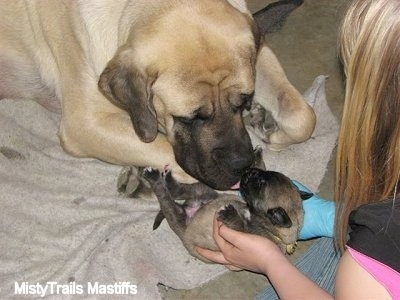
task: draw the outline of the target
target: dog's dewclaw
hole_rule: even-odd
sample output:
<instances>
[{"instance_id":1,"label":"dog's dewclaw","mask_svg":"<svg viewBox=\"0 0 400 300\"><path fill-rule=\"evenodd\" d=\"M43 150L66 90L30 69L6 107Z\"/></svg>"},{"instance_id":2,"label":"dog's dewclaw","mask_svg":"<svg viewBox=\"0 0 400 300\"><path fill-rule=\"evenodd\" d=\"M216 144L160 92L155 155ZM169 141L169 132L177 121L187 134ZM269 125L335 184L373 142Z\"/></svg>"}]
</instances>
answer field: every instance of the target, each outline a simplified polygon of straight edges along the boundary
<instances>
[{"instance_id":1,"label":"dog's dewclaw","mask_svg":"<svg viewBox=\"0 0 400 300\"><path fill-rule=\"evenodd\" d=\"M287 254L292 255L295 251L297 247L297 243L293 243L293 244L286 245L286 250Z\"/></svg>"}]
</instances>

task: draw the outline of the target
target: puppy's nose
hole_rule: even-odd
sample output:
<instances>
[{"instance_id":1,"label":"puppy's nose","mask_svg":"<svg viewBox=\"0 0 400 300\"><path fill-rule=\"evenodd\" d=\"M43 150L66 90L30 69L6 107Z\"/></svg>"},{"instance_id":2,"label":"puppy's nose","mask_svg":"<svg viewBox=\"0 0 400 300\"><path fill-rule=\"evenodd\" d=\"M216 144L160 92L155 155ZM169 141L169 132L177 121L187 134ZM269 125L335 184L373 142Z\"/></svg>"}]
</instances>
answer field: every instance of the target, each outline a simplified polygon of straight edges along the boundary
<instances>
[{"instance_id":1,"label":"puppy's nose","mask_svg":"<svg viewBox=\"0 0 400 300\"><path fill-rule=\"evenodd\" d=\"M241 180L245 183L249 182L248 181L257 179L257 180L262 176L260 175L264 172L266 172L256 168L250 168L246 170L246 171L242 176Z\"/></svg>"}]
</instances>

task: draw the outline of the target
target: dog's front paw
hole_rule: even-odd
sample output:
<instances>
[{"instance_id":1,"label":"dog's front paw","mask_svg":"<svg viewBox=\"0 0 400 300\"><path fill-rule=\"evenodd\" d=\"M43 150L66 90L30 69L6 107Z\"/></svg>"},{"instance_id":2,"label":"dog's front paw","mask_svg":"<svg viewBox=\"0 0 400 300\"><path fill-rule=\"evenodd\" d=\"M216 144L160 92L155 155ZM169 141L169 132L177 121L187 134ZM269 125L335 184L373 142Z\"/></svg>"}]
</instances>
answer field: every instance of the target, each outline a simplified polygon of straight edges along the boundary
<instances>
[{"instance_id":1,"label":"dog's front paw","mask_svg":"<svg viewBox=\"0 0 400 300\"><path fill-rule=\"evenodd\" d=\"M162 180L162 176L161 172L157 169L150 167L146 167L143 171L142 175L144 179L145 179L152 185Z\"/></svg>"}]
</instances>

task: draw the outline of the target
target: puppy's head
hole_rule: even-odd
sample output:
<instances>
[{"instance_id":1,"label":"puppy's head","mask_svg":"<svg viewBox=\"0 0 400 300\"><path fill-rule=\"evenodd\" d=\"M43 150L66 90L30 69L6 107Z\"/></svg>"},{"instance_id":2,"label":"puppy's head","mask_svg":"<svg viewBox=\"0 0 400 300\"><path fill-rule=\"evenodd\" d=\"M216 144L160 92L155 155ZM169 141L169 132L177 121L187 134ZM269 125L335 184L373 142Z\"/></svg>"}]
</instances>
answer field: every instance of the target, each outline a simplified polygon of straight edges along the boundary
<instances>
[{"instance_id":1,"label":"puppy's head","mask_svg":"<svg viewBox=\"0 0 400 300\"><path fill-rule=\"evenodd\" d=\"M250 108L255 86L255 67L259 38L255 25L249 14L243 13L225 1L204 0L187 2L175 1L167 7L153 12L145 21L133 26L125 45L120 48L102 74L99 83L100 89L114 103L127 110L130 115L136 133L143 142L152 142L160 132L166 135L173 148L176 160L187 173L216 189L227 189L238 182L245 170L252 165L254 158L250 139L242 121L242 110Z\"/></svg>"},{"instance_id":2,"label":"puppy's head","mask_svg":"<svg viewBox=\"0 0 400 300\"><path fill-rule=\"evenodd\" d=\"M301 193L288 177L279 172L269 171L265 171L255 168L251 168L243 174L240 184L240 191L248 206L251 214L257 214L263 216L270 221L274 228L274 233L281 239L284 244L294 243L297 239L298 233L302 225L303 217L302 200L310 197L312 195Z\"/></svg>"}]
</instances>

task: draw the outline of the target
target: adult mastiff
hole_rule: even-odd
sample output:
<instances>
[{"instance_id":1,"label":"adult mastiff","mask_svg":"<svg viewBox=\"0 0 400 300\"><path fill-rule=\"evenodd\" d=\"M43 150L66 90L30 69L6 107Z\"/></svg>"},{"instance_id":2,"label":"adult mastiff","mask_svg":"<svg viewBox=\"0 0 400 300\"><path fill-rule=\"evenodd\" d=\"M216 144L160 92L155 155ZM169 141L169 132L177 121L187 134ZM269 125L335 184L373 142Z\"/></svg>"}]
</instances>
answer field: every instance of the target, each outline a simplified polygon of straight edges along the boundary
<instances>
[{"instance_id":1,"label":"adult mastiff","mask_svg":"<svg viewBox=\"0 0 400 300\"><path fill-rule=\"evenodd\" d=\"M315 113L303 100L300 94L288 81L277 59L266 45L243 1L207 0L64 0L1 0L0 5L0 98L33 98L48 108L62 112L59 134L62 147L70 154L81 157L93 157L112 163L124 165L163 167L168 163L179 180L191 181L193 177L217 189L228 189L238 181L241 175L253 162L253 150L242 120L242 111L250 106L253 96L271 112L280 128L270 136L270 148L280 149L291 143L302 142L311 136L315 123Z\"/></svg>"}]
</instances>

